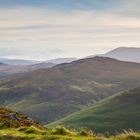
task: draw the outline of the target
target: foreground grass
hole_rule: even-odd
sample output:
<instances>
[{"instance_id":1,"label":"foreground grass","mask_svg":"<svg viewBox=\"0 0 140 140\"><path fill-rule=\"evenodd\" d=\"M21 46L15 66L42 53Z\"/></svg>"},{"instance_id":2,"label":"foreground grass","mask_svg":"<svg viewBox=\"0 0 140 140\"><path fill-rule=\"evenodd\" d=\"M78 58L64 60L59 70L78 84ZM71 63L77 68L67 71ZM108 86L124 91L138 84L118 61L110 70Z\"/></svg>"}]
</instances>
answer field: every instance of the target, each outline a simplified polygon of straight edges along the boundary
<instances>
[{"instance_id":1,"label":"foreground grass","mask_svg":"<svg viewBox=\"0 0 140 140\"><path fill-rule=\"evenodd\" d=\"M33 127L23 127L15 129L16 128L6 129L7 128L0 129L0 140L94 140L98 137L90 131L82 129L83 130L77 131L73 130L69 130L63 127L60 127L60 126L53 129L47 130L41 130L37 128Z\"/></svg>"},{"instance_id":2,"label":"foreground grass","mask_svg":"<svg viewBox=\"0 0 140 140\"><path fill-rule=\"evenodd\" d=\"M78 130L80 131L73 130L69 130L64 127L60 126L57 127L53 129L47 130L41 130L37 128L33 127L23 127L15 129L16 128L7 129L9 128L1 128L0 131L0 140L140 140L140 133L132 132L134 131L126 131L122 133L115 136L106 137L102 135L99 135L95 134L91 131L83 129Z\"/></svg>"},{"instance_id":3,"label":"foreground grass","mask_svg":"<svg viewBox=\"0 0 140 140\"><path fill-rule=\"evenodd\" d=\"M118 135L110 137L110 138L107 139L109 140L140 140L140 133L138 133L131 131L124 131L124 132Z\"/></svg>"}]
</instances>

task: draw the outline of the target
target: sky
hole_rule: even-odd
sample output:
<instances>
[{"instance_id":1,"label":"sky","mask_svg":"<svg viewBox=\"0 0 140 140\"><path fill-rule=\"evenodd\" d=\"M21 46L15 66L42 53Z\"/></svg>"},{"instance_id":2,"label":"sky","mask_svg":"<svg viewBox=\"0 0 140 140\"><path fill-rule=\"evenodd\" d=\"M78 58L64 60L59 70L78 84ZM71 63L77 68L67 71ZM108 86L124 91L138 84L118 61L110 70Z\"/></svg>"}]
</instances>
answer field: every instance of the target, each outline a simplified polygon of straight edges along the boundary
<instances>
[{"instance_id":1,"label":"sky","mask_svg":"<svg viewBox=\"0 0 140 140\"><path fill-rule=\"evenodd\" d=\"M19 59L46 60L55 58L72 57L76 57L80 58L91 55L104 53L115 48L120 47L140 47L140 0L0 0L0 58Z\"/></svg>"}]
</instances>

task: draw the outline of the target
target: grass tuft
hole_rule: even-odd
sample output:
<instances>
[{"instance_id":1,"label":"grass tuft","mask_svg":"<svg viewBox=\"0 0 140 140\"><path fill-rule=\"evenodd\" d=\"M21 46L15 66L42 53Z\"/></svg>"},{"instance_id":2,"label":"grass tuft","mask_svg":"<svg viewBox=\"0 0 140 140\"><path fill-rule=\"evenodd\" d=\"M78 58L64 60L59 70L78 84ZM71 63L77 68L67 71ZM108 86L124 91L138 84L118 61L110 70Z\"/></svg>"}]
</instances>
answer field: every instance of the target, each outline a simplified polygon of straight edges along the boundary
<instances>
[{"instance_id":1,"label":"grass tuft","mask_svg":"<svg viewBox=\"0 0 140 140\"><path fill-rule=\"evenodd\" d=\"M52 130L52 134L55 135L70 135L71 133L72 132L63 126L58 126L53 129Z\"/></svg>"},{"instance_id":2,"label":"grass tuft","mask_svg":"<svg viewBox=\"0 0 140 140\"><path fill-rule=\"evenodd\" d=\"M44 130L42 130L36 127L32 126L30 127L22 127L18 129L18 131L23 132L27 134L32 134L45 135L46 133L46 131Z\"/></svg>"}]
</instances>

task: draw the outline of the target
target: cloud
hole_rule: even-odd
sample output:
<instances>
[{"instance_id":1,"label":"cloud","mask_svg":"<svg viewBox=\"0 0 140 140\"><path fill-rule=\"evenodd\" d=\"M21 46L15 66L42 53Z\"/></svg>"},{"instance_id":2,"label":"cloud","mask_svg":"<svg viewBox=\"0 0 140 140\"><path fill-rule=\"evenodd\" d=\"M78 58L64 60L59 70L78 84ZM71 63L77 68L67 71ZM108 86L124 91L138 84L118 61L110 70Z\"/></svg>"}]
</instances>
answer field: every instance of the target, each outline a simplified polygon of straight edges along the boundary
<instances>
[{"instance_id":1,"label":"cloud","mask_svg":"<svg viewBox=\"0 0 140 140\"><path fill-rule=\"evenodd\" d=\"M138 0L122 0L121 5L120 3L120 7L115 9L114 12L117 12L118 14L130 17L140 18L140 7L139 9L140 1Z\"/></svg>"},{"instance_id":2,"label":"cloud","mask_svg":"<svg viewBox=\"0 0 140 140\"><path fill-rule=\"evenodd\" d=\"M116 6L114 0L107 0L110 1L110 5L108 7L102 0L98 1L97 0L91 1L80 1L78 0L74 3L69 2L69 4L75 5L75 7L79 7L77 10L76 8L66 11L60 10L49 7L51 1L47 1L49 2L48 8L44 6L40 7L32 6L29 4L18 3L18 6L9 8L5 7L0 8L0 48L2 57L14 58L22 58L26 57L26 59L47 59L59 57L83 57L87 55L91 55L97 53L101 53L115 47L124 46L129 46L140 47L140 22L138 5L139 1L135 0L122 1L118 1ZM63 4L62 3L63 7L68 7L68 1ZM90 3L94 7L93 10L90 6ZM86 7L84 9L84 3L86 3ZM118 7L119 3L123 4ZM95 7L101 7L98 9ZM55 3L58 7L58 1L57 4ZM64 1L59 2L63 3Z\"/></svg>"}]
</instances>

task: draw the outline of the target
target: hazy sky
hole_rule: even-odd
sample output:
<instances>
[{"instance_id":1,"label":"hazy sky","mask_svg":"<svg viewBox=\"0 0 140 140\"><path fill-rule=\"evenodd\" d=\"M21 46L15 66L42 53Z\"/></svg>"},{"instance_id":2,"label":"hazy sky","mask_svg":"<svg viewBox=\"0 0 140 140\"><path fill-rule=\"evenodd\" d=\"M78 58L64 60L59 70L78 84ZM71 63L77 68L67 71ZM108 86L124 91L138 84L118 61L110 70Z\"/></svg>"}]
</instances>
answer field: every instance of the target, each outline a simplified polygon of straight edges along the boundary
<instances>
[{"instance_id":1,"label":"hazy sky","mask_svg":"<svg viewBox=\"0 0 140 140\"><path fill-rule=\"evenodd\" d=\"M82 57L98 53L102 53L117 47L140 47L140 0L0 0L0 57L9 58L32 59L40 60L43 59L48 59L60 57Z\"/></svg>"}]
</instances>

